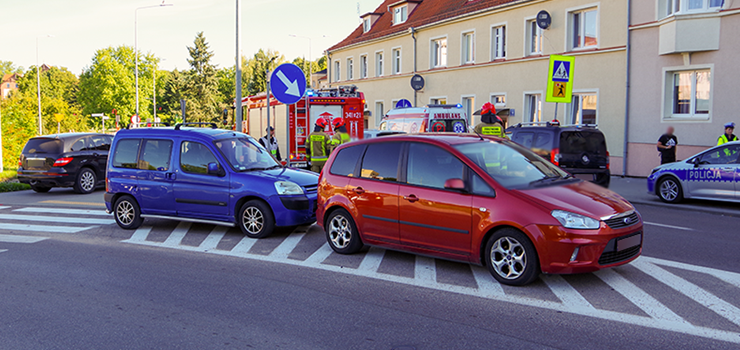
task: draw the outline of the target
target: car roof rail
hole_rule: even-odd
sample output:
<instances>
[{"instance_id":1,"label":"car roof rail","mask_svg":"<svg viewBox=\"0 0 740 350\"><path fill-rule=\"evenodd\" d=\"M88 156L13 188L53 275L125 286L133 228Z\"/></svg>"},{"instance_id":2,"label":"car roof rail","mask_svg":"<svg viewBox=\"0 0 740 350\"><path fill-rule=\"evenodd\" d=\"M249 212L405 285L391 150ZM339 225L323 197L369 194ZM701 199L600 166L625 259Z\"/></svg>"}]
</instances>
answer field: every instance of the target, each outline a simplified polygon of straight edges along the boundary
<instances>
[{"instance_id":1,"label":"car roof rail","mask_svg":"<svg viewBox=\"0 0 740 350\"><path fill-rule=\"evenodd\" d=\"M550 122L521 122L511 127L515 128L519 128L525 126L553 126L555 125Z\"/></svg>"},{"instance_id":2,"label":"car roof rail","mask_svg":"<svg viewBox=\"0 0 740 350\"><path fill-rule=\"evenodd\" d=\"M167 122L151 122L147 123L140 123L144 126L140 126L139 128L143 128L160 127L168 127L171 125ZM126 129L131 129L132 125L131 123L126 126ZM152 126L147 126L146 124L150 124Z\"/></svg>"},{"instance_id":3,"label":"car roof rail","mask_svg":"<svg viewBox=\"0 0 740 350\"><path fill-rule=\"evenodd\" d=\"M204 125L208 125L213 129L217 129L218 127L216 123L214 122L189 122L185 123L177 123L175 126L175 130L180 130L182 126L189 126L194 125L192 126Z\"/></svg>"},{"instance_id":4,"label":"car roof rail","mask_svg":"<svg viewBox=\"0 0 740 350\"><path fill-rule=\"evenodd\" d=\"M598 128L598 124L566 124L560 126L567 127L583 127Z\"/></svg>"}]
</instances>

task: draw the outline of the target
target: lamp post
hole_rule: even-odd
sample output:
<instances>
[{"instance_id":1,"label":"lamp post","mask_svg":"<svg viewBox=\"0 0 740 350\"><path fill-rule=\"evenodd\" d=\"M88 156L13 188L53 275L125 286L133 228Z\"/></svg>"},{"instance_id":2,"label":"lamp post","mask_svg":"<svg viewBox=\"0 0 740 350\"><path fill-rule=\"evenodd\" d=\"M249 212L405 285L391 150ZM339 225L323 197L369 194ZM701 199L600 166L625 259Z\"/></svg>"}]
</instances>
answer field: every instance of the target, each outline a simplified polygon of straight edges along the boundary
<instances>
[{"instance_id":1,"label":"lamp post","mask_svg":"<svg viewBox=\"0 0 740 350\"><path fill-rule=\"evenodd\" d=\"M309 69L307 70L308 74L308 87L311 88L312 86L311 76L312 72L312 63L311 59L312 39L309 37L301 36L293 34L289 34L291 37L307 39L309 43L309 48L308 61ZM306 65L304 60L304 70L306 69Z\"/></svg>"},{"instance_id":2,"label":"lamp post","mask_svg":"<svg viewBox=\"0 0 740 350\"><path fill-rule=\"evenodd\" d=\"M37 96L38 102L37 100L38 108L38 125L39 135L43 135L43 129L41 109L41 103L40 80L39 57L39 38L54 37L51 35L47 35L43 36L36 36L36 58L37 80Z\"/></svg>"},{"instance_id":3,"label":"lamp post","mask_svg":"<svg viewBox=\"0 0 740 350\"><path fill-rule=\"evenodd\" d=\"M138 35L137 31L138 23L138 11L142 9L162 7L169 6L173 6L173 4L166 4L163 2L162 4L149 6L139 7L135 9L135 48L134 52L135 58L135 88L136 110L136 115L139 116L139 95L138 72Z\"/></svg>"}]
</instances>

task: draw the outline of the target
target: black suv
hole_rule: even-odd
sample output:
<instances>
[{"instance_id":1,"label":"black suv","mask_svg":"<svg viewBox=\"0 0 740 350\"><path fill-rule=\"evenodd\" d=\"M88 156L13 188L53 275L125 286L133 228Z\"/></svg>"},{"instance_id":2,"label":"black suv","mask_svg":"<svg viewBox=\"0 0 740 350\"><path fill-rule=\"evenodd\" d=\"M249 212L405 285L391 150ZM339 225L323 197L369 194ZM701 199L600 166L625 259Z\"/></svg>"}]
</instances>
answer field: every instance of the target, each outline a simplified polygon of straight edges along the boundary
<instances>
[{"instance_id":1,"label":"black suv","mask_svg":"<svg viewBox=\"0 0 740 350\"><path fill-rule=\"evenodd\" d=\"M20 157L18 172L18 180L23 183L30 184L33 190L40 193L47 192L53 187L73 187L75 192L85 194L93 192L97 186L104 185L107 160L112 139L111 135L90 133L65 133L60 134L41 136L29 139L24 148Z\"/></svg>"},{"instance_id":2,"label":"black suv","mask_svg":"<svg viewBox=\"0 0 740 350\"><path fill-rule=\"evenodd\" d=\"M582 125L562 126L550 123L521 123L507 129L507 133L512 140L532 150L536 153L577 177L587 180L608 188L610 182L609 155L604 135L595 125Z\"/></svg>"}]
</instances>

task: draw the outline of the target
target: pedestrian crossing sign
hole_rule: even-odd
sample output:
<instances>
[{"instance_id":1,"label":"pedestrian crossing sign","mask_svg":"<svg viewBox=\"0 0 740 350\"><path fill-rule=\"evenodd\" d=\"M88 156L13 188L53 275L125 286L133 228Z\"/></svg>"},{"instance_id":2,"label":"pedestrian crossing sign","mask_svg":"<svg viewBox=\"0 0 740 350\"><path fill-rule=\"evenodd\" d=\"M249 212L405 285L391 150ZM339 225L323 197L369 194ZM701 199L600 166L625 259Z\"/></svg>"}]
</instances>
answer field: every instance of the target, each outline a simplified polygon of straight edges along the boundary
<instances>
[{"instance_id":1,"label":"pedestrian crossing sign","mask_svg":"<svg viewBox=\"0 0 740 350\"><path fill-rule=\"evenodd\" d=\"M570 103L572 98L572 93L574 66L575 57L569 56L551 55L549 61L548 82L546 98L546 102L565 103Z\"/></svg>"}]
</instances>

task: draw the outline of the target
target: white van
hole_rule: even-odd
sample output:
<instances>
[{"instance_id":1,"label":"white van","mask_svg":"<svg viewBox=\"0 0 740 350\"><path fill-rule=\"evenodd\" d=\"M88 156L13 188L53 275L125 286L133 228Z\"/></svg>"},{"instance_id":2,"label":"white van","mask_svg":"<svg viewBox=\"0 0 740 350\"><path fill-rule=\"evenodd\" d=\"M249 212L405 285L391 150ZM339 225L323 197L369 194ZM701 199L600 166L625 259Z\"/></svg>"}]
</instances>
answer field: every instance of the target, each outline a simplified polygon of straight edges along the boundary
<instances>
[{"instance_id":1,"label":"white van","mask_svg":"<svg viewBox=\"0 0 740 350\"><path fill-rule=\"evenodd\" d=\"M469 131L468 117L461 105L429 105L425 107L411 108L400 108L389 111L383 119L380 125L380 130L387 132L420 133L429 132L446 132L465 133Z\"/></svg>"}]
</instances>

